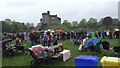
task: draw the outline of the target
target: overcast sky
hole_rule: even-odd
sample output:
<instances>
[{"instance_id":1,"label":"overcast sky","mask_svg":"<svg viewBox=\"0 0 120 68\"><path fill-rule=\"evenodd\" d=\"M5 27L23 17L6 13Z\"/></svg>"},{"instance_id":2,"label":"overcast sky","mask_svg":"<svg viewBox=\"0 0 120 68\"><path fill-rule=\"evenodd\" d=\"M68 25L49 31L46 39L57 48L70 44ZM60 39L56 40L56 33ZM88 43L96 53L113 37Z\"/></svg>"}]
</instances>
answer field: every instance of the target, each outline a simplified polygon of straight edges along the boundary
<instances>
[{"instance_id":1,"label":"overcast sky","mask_svg":"<svg viewBox=\"0 0 120 68\"><path fill-rule=\"evenodd\" d=\"M42 13L47 12L49 9L50 13L50 14L54 15L57 14L62 20L63 23L63 20L67 20L71 22L72 21L81 21L81 19L86 19L88 21L91 17L95 18L99 21L102 18L106 16L111 16L113 18L118 18L118 4L119 0L0 0L0 20L5 20L3 19L9 18L16 21L23 22L27 22L34 23L35 25L40 22L40 18L42 17Z\"/></svg>"}]
</instances>

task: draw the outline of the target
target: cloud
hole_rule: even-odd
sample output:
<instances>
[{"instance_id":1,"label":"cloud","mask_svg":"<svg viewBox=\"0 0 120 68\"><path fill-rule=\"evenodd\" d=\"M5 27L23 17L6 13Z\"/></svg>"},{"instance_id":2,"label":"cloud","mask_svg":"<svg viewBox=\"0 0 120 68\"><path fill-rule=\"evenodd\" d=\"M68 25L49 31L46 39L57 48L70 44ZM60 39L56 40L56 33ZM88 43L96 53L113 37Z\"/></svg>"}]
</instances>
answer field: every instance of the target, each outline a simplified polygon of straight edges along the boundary
<instances>
[{"instance_id":1,"label":"cloud","mask_svg":"<svg viewBox=\"0 0 120 68\"><path fill-rule=\"evenodd\" d=\"M39 21L42 16L42 13L48 11L48 9L51 13L51 14L55 15L56 14L64 20L66 19L70 21L79 21L84 18L88 20L91 17L98 19L98 20L103 17L107 16L111 16L117 18L118 16L118 1L120 0L0 0L0 20L2 20L6 18L10 18L10 19L22 22L31 22L35 24L36 26L36 24L41 21Z\"/></svg>"}]
</instances>

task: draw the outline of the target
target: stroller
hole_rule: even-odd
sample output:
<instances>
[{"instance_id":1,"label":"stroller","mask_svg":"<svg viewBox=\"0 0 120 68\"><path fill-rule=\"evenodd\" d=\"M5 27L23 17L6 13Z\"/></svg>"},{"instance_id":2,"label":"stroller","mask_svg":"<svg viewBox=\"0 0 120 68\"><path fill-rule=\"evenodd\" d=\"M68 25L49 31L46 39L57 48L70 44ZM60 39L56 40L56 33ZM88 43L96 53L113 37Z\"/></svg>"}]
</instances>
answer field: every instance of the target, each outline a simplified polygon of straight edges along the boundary
<instances>
[{"instance_id":1,"label":"stroller","mask_svg":"<svg viewBox=\"0 0 120 68\"><path fill-rule=\"evenodd\" d=\"M113 52L110 52L116 55L119 55L120 53L120 46L115 46L111 48L109 48L110 44L109 42L105 41L103 41L102 44L104 50L113 50ZM109 53L104 53L107 55Z\"/></svg>"},{"instance_id":2,"label":"stroller","mask_svg":"<svg viewBox=\"0 0 120 68\"><path fill-rule=\"evenodd\" d=\"M40 63L41 62L45 62L46 64L49 60L50 59L48 55L47 56L48 49L46 49L40 46L34 46L31 48L29 48L30 55L32 56L33 60L30 61L30 63L31 65Z\"/></svg>"},{"instance_id":3,"label":"stroller","mask_svg":"<svg viewBox=\"0 0 120 68\"><path fill-rule=\"evenodd\" d=\"M116 46L114 47L113 48L115 56L116 55L120 55L120 46Z\"/></svg>"},{"instance_id":4,"label":"stroller","mask_svg":"<svg viewBox=\"0 0 120 68\"><path fill-rule=\"evenodd\" d=\"M109 50L110 43L106 41L103 41L102 43L103 49L108 50Z\"/></svg>"}]
</instances>

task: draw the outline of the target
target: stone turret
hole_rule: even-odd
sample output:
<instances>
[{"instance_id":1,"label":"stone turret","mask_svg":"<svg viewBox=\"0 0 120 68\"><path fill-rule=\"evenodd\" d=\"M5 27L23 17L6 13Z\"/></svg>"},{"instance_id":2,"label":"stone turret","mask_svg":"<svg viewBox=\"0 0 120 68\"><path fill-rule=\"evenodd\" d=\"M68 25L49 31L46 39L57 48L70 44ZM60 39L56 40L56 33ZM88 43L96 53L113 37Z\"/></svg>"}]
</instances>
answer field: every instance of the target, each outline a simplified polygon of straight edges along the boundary
<instances>
[{"instance_id":1,"label":"stone turret","mask_svg":"<svg viewBox=\"0 0 120 68\"><path fill-rule=\"evenodd\" d=\"M50 15L50 11L47 11L47 13L42 13L42 19L41 17L40 21L42 24L43 25L56 24L61 24L61 18L57 17L57 15Z\"/></svg>"}]
</instances>

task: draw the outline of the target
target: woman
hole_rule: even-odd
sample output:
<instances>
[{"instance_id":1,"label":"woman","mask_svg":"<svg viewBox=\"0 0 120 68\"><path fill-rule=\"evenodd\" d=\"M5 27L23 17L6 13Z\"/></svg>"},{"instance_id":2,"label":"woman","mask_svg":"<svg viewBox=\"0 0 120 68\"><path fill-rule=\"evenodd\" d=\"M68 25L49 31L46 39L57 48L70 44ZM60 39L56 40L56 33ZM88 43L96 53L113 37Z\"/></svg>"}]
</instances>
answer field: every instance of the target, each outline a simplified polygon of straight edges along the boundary
<instances>
[{"instance_id":1,"label":"woman","mask_svg":"<svg viewBox=\"0 0 120 68\"><path fill-rule=\"evenodd\" d=\"M59 41L56 40L53 42L54 54L59 53L59 48L63 49L62 50L63 52L64 48L63 45L57 42Z\"/></svg>"},{"instance_id":2,"label":"woman","mask_svg":"<svg viewBox=\"0 0 120 68\"><path fill-rule=\"evenodd\" d=\"M10 52L13 58L14 55L14 52L12 48L12 47L9 42L6 42L5 46L6 48L5 52L6 51L5 57L9 57L8 56Z\"/></svg>"}]
</instances>

